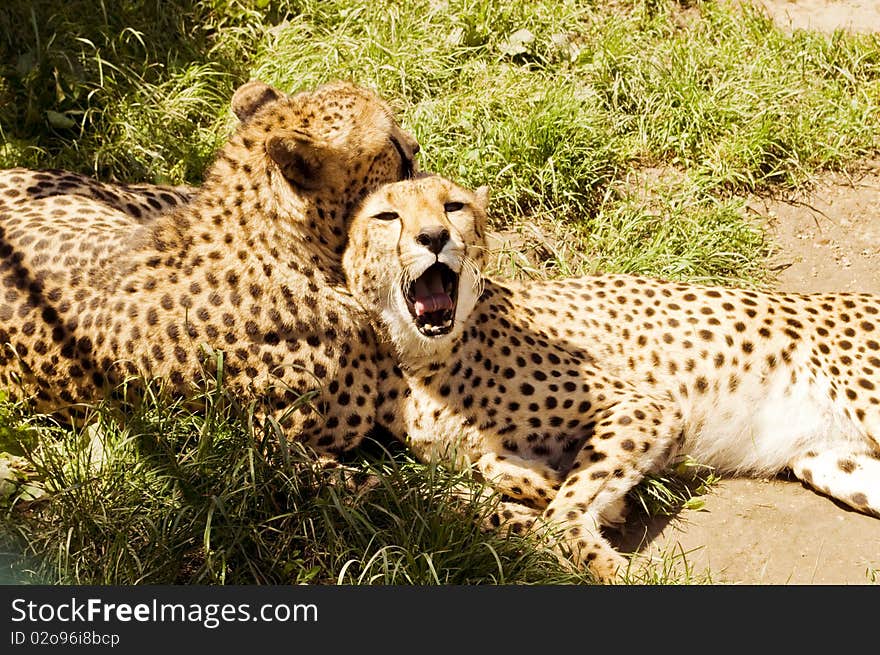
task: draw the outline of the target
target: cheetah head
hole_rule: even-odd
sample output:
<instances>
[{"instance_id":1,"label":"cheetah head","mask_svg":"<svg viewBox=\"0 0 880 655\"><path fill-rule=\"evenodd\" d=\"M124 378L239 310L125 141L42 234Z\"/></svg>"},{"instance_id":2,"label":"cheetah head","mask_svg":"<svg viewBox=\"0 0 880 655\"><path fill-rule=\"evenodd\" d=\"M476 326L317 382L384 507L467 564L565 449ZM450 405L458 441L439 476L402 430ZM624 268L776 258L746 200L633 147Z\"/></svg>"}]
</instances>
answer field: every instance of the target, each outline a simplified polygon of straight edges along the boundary
<instances>
[{"instance_id":1,"label":"cheetah head","mask_svg":"<svg viewBox=\"0 0 880 655\"><path fill-rule=\"evenodd\" d=\"M421 358L442 351L444 345L451 347L476 304L481 291L481 272L485 261L486 245L485 236L488 189L482 186L473 193L440 176L424 176L417 179L389 184L367 197L353 218L349 231L349 242L343 260L349 287L400 352L402 361L412 356Z\"/></svg>"},{"instance_id":2,"label":"cheetah head","mask_svg":"<svg viewBox=\"0 0 880 655\"><path fill-rule=\"evenodd\" d=\"M398 125L388 104L370 90L347 82L333 82L313 90L287 95L260 81L250 81L237 89L232 100L232 110L242 123L219 158L213 177L215 184L231 186L261 204L263 215L273 217L290 236L308 235L308 241L316 248L324 247L339 258L343 252L348 219L359 201L368 193L384 183L410 178L417 169L415 156L419 149L417 141Z\"/></svg>"}]
</instances>

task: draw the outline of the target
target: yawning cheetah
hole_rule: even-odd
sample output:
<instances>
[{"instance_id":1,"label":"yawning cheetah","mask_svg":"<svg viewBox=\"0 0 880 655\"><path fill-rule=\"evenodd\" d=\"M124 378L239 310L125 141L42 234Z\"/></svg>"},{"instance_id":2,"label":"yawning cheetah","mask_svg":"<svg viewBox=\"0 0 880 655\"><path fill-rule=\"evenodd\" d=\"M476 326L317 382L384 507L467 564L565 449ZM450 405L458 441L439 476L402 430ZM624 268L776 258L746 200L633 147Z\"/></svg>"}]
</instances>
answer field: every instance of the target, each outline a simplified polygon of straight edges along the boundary
<instances>
[{"instance_id":1,"label":"yawning cheetah","mask_svg":"<svg viewBox=\"0 0 880 655\"><path fill-rule=\"evenodd\" d=\"M539 282L503 282L480 275L485 254L486 190L472 193L438 176L387 185L365 200L351 226L344 264L350 288L371 313L377 330L396 355L400 370L384 379L378 417L425 459L451 457L471 462L504 493L543 511L542 519L564 531L564 549L603 579L612 579L623 560L601 536L598 528L620 519L624 496L643 476L686 454L724 474L765 476L789 467L807 484L863 512L880 515L880 297L864 294L779 294L660 281L639 276L607 275Z\"/></svg>"}]
</instances>

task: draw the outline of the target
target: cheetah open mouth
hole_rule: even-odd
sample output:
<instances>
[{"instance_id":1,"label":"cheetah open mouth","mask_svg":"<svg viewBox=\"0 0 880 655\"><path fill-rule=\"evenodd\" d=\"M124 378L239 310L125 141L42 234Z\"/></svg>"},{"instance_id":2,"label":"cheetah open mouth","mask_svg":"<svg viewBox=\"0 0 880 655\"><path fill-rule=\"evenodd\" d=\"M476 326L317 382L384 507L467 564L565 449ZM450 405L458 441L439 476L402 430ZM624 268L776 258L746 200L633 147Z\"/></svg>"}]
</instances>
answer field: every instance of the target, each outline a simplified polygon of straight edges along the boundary
<instances>
[{"instance_id":1,"label":"cheetah open mouth","mask_svg":"<svg viewBox=\"0 0 880 655\"><path fill-rule=\"evenodd\" d=\"M430 337L442 336L450 332L453 326L458 292L459 275L451 270L447 265L438 262L429 267L423 274L402 291L408 308L418 330L424 335Z\"/></svg>"}]
</instances>

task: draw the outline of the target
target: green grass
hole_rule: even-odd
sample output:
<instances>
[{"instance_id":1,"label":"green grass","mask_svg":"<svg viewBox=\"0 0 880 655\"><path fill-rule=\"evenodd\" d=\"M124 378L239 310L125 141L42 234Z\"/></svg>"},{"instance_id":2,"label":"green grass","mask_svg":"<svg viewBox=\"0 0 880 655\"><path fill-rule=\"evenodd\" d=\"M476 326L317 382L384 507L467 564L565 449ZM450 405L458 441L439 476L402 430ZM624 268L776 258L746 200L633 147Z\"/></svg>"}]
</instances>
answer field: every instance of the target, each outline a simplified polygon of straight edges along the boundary
<instances>
[{"instance_id":1,"label":"green grass","mask_svg":"<svg viewBox=\"0 0 880 655\"><path fill-rule=\"evenodd\" d=\"M566 236L538 274L554 276L600 271L635 272L684 280L759 285L767 283L765 226L745 211L744 195L801 187L822 170L848 168L877 152L880 129L880 36L779 31L759 12L709 0L574 1L428 0L295 0L49 1L8 0L0 9L0 166L63 167L111 180L197 183L233 123L227 103L235 86L254 76L290 92L343 77L378 89L422 144L421 165L471 186L491 185L493 226L515 229L529 221ZM62 428L6 399L0 405L0 448L23 460L8 459L12 487L0 488L5 542L16 579L62 582L183 582L518 583L587 581L560 564L535 542L483 533L474 525L490 508L454 499L450 487L463 481L443 469L416 464L404 451L366 448L349 458L358 477L379 483L353 491L333 483L301 453L285 458L269 437L250 426L249 413L220 392L206 392L201 414L156 399L125 415L100 406L86 429ZM672 479L656 478L637 489L633 500L659 514L696 500ZM633 582L700 582L677 553L655 568L631 573ZM88 461L87 442L102 442L105 459L99 468ZM35 481L49 491L51 501L37 499Z\"/></svg>"},{"instance_id":2,"label":"green grass","mask_svg":"<svg viewBox=\"0 0 880 655\"><path fill-rule=\"evenodd\" d=\"M122 415L107 406L99 406L85 430L63 430L46 417L35 417L8 401L1 405L16 436L12 441L23 448L47 494L35 500L12 493L2 525L8 548L23 548L28 580L83 584L158 583L244 584L253 583L440 584L585 582L590 579L563 566L533 538L505 537L483 531L479 526L498 499L463 501L453 488L461 484L477 489L477 482L439 467L419 465L406 452L393 455L376 442L368 445L346 471L321 469L303 448L284 449L271 431L255 430L251 408L242 407L221 389L208 390L198 399L200 412L163 399L149 386L143 405Z\"/></svg>"}]
</instances>

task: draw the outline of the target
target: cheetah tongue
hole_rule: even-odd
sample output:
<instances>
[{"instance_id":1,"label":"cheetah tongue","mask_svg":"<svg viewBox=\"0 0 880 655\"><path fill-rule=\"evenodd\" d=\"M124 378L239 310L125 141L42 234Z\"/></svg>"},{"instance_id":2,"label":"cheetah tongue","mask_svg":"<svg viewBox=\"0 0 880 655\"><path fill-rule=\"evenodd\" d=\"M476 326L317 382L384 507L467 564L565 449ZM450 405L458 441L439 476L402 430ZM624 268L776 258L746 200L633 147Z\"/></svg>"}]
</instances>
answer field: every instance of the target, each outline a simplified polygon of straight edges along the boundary
<instances>
[{"instance_id":1,"label":"cheetah tongue","mask_svg":"<svg viewBox=\"0 0 880 655\"><path fill-rule=\"evenodd\" d=\"M427 313L431 313L443 310L449 310L453 309L453 304L451 298L445 293L435 294L424 297L418 297L413 305L417 316L420 317Z\"/></svg>"},{"instance_id":2,"label":"cheetah tongue","mask_svg":"<svg viewBox=\"0 0 880 655\"><path fill-rule=\"evenodd\" d=\"M445 310L450 310L454 308L452 300L444 288L441 275L435 271L431 270L416 280L414 287L414 300L413 305L417 318L425 314Z\"/></svg>"}]
</instances>

